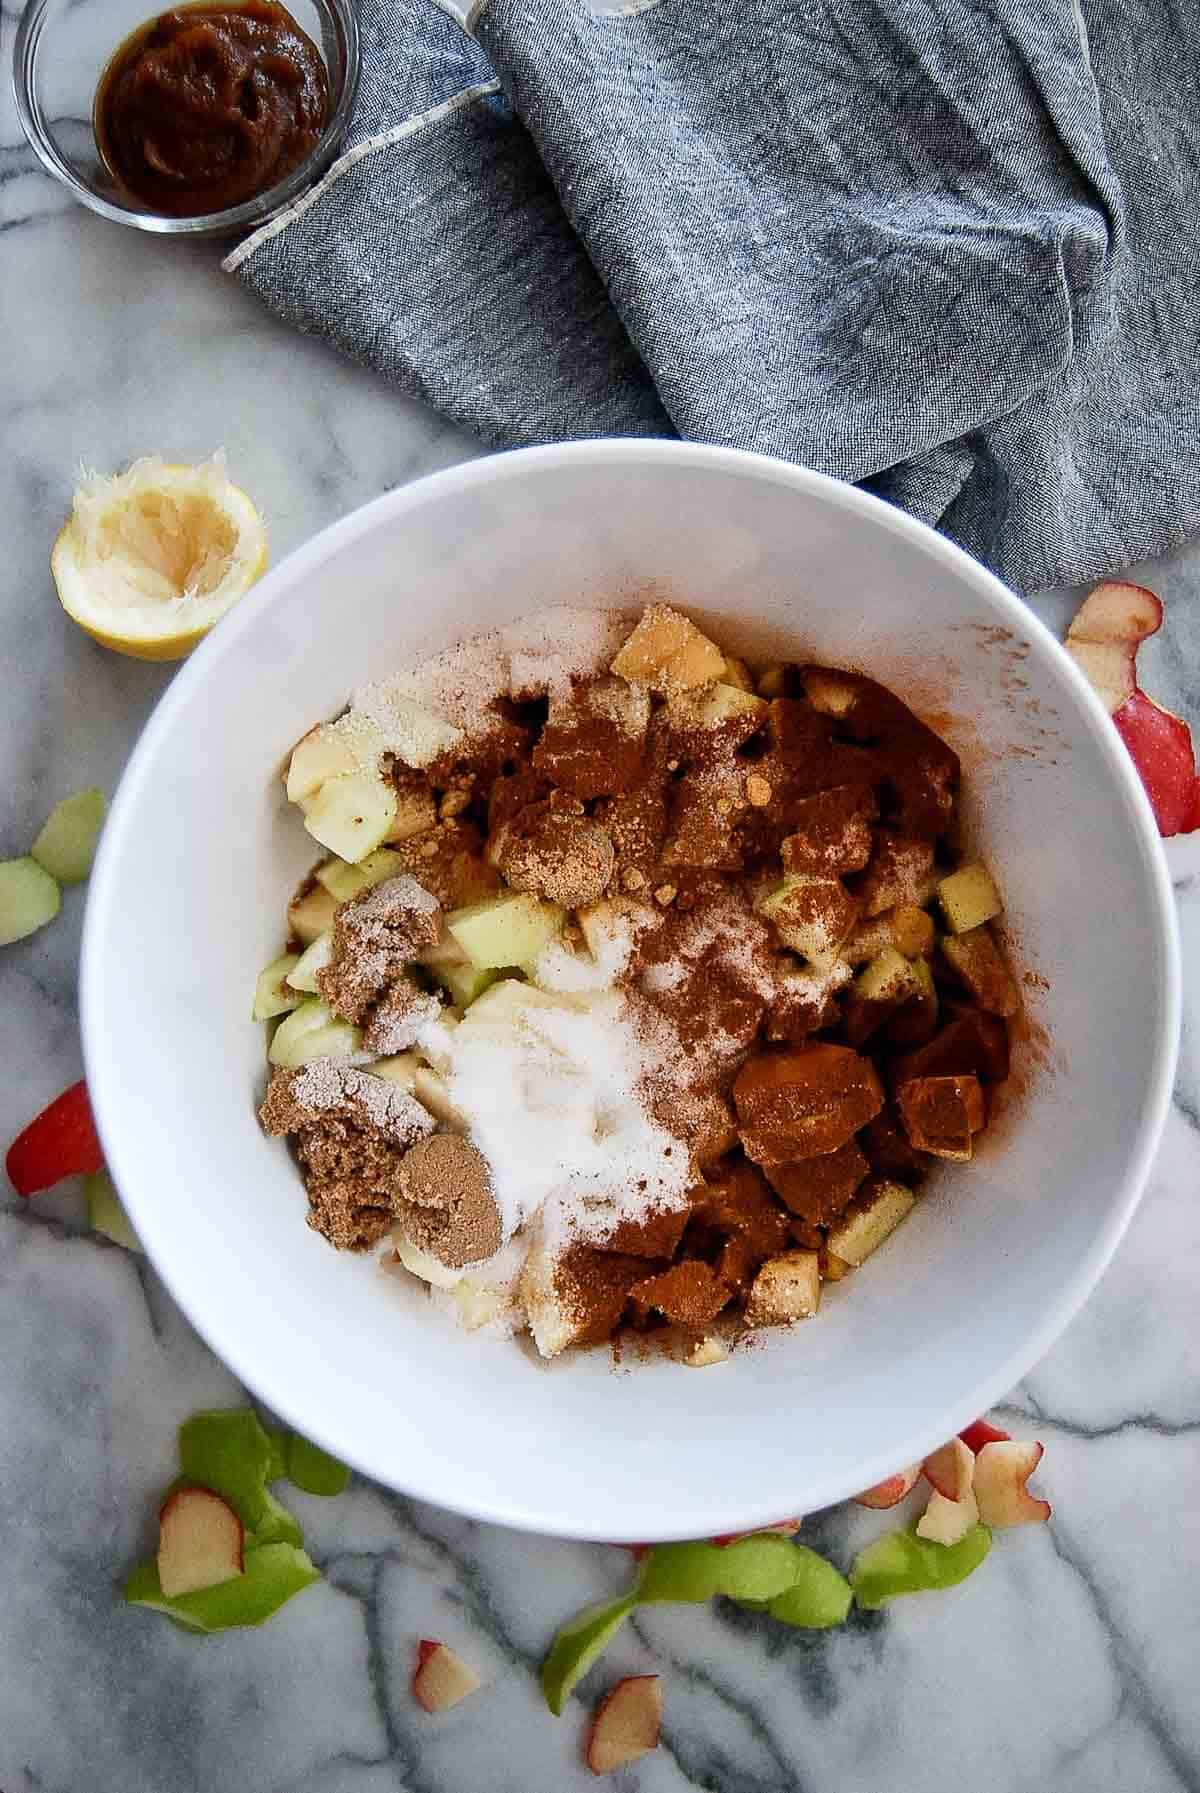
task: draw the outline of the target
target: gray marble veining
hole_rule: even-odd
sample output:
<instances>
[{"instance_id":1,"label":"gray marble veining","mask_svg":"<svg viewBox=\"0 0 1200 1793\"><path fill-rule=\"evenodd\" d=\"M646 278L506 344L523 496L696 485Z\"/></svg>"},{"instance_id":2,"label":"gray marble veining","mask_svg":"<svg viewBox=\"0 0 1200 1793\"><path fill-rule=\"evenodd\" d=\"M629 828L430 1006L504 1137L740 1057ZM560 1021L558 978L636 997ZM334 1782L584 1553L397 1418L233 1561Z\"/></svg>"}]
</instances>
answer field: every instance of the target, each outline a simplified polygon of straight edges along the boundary
<instances>
[{"instance_id":1,"label":"gray marble veining","mask_svg":"<svg viewBox=\"0 0 1200 1793\"><path fill-rule=\"evenodd\" d=\"M262 1630L197 1641L118 1601L117 1577L152 1538L154 1498L172 1472L175 1425L197 1406L235 1401L237 1386L198 1340L144 1263L85 1233L78 1189L66 1186L30 1207L0 1196L0 1789L12 1793L562 1793L595 1784L578 1759L584 1705L617 1673L657 1667L667 1678L667 1719L662 1750L613 1782L625 1792L914 1793L955 1784L983 1793L1167 1793L1200 1787L1200 1506L1200 1206L1196 1201L1200 1139L1200 838L1170 847L1189 972L1186 1035L1175 1102L1147 1196L1113 1266L1084 1312L1010 1400L1016 1421L1048 1446L1042 1483L1057 1506L1050 1528L1000 1539L985 1569L954 1593L857 1618L836 1634L790 1634L729 1607L641 1616L556 1722L542 1708L535 1670L554 1625L629 1573L623 1554L489 1529L358 1482L340 1501L294 1500L326 1579ZM7 102L0 112L0 659L4 675L0 856L22 851L52 802L81 783L111 785L170 672L106 654L65 621L54 598L46 561L80 462L110 469L145 451L192 459L221 444L269 520L276 557L357 502L477 449L364 373L273 324L219 269L216 251L124 233L71 207L33 165ZM71 892L54 927L0 956L0 1141L79 1073L75 985L82 892ZM1171 603L1166 629L1144 654L1145 683L1166 702L1200 720L1200 550L1184 550L1146 575ZM425 1633L459 1644L489 1685L454 1714L429 1719L407 1692L414 1640ZM811 1518L805 1535L843 1559L869 1521L852 1507ZM1049 597L1037 607L1060 625L1071 605Z\"/></svg>"}]
</instances>

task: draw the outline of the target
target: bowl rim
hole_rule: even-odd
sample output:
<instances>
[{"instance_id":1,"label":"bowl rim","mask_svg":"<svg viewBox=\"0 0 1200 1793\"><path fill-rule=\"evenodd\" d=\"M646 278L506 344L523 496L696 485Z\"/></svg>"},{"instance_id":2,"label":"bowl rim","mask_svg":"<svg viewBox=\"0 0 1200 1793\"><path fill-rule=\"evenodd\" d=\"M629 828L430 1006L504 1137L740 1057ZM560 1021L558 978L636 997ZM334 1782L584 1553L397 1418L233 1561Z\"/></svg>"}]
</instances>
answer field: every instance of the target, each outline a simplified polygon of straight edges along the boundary
<instances>
[{"instance_id":1,"label":"bowl rim","mask_svg":"<svg viewBox=\"0 0 1200 1793\"><path fill-rule=\"evenodd\" d=\"M282 181L238 205L211 213L180 217L116 205L91 189L58 153L41 120L41 109L33 82L34 53L52 0L25 0L14 37L10 79L16 109L26 140L43 168L87 208L110 221L161 236L193 238L231 237L264 224L297 200L322 178L339 152L353 113L361 72L361 44L357 12L352 0L312 0L333 19L344 40L345 68L341 88L322 134L305 158Z\"/></svg>"},{"instance_id":2,"label":"bowl rim","mask_svg":"<svg viewBox=\"0 0 1200 1793\"><path fill-rule=\"evenodd\" d=\"M1112 777L1132 806L1132 826L1148 861L1155 900L1155 927L1162 956L1163 999L1157 1046L1124 1188L1038 1326L947 1413L935 1413L909 1437L902 1460L915 1463L1008 1394L1057 1339L1090 1295L1116 1251L1143 1194L1169 1109L1181 1027L1182 983L1178 919L1166 857L1148 798L1107 712L1073 659L1036 615L992 573L932 528L869 493L825 474L752 451L650 438L599 438L487 455L437 471L368 502L318 532L273 567L196 649L159 700L130 756L112 803L89 886L82 938L80 1013L85 1070L100 1138L118 1189L123 1167L135 1162L136 1112L105 1065L104 951L108 916L120 902L117 869L143 787L153 776L157 750L192 691L237 650L241 635L293 585L358 537L435 499L564 465L663 464L719 470L781 484L911 541L988 597L1003 619L1037 641L1077 697ZM154 1265L174 1300L220 1361L262 1402L373 1481L382 1480L366 1443L359 1450L303 1414L292 1387L260 1376L218 1304L202 1314L176 1286L174 1275ZM399 1491L483 1522L577 1540L612 1541L612 1529L548 1513L497 1488L485 1499L460 1498L415 1460ZM718 1489L690 1491L687 1532L668 1517L640 1534L648 1542L750 1529L778 1521L780 1496L768 1493L755 1508L730 1510ZM816 1468L811 1512L850 1498L858 1489L823 1483ZM860 1487L869 1486L898 1467L866 1457Z\"/></svg>"}]
</instances>

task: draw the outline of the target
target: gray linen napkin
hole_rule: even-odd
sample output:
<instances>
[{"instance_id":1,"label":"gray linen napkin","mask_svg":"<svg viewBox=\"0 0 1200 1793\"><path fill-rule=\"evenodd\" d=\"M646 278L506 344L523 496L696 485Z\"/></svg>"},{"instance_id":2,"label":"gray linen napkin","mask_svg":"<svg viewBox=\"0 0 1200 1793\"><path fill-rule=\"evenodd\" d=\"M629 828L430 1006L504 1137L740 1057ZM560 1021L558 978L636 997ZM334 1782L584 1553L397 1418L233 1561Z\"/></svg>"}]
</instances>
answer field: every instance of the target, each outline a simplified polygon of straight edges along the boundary
<instances>
[{"instance_id":1,"label":"gray linen napkin","mask_svg":"<svg viewBox=\"0 0 1200 1793\"><path fill-rule=\"evenodd\" d=\"M1195 247L1200 185L1200 27L1145 0L974 0L481 0L465 26L432 0L362 0L363 81L347 150L314 191L240 245L225 261L279 315L372 366L494 445L610 434L671 435L767 451L861 483L943 529L1020 590L1081 581L1175 546L1200 526L1200 296Z\"/></svg>"}]
</instances>

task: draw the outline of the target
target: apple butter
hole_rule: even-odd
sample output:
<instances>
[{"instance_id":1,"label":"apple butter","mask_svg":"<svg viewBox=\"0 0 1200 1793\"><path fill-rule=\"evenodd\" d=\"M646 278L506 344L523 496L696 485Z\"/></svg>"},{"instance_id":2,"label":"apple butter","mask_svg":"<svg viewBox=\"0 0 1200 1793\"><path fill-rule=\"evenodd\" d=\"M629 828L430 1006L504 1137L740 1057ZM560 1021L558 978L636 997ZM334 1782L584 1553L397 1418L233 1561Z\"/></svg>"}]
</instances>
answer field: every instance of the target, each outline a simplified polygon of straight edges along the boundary
<instances>
[{"instance_id":1,"label":"apple butter","mask_svg":"<svg viewBox=\"0 0 1200 1793\"><path fill-rule=\"evenodd\" d=\"M99 150L112 175L130 196L156 212L177 217L199 216L244 203L277 184L304 159L320 138L330 108L325 68L317 47L277 0L243 0L238 4L210 4L203 0L163 13L135 31L117 50L100 79L93 123Z\"/></svg>"}]
</instances>

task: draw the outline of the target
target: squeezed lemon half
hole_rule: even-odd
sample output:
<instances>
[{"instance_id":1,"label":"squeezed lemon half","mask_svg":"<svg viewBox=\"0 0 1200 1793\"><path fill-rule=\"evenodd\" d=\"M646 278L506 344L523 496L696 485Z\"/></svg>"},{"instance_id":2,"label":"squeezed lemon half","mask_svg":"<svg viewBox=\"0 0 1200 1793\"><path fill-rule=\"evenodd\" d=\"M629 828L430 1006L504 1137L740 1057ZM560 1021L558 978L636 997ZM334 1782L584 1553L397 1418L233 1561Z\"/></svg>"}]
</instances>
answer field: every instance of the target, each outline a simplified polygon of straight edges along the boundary
<instances>
[{"instance_id":1,"label":"squeezed lemon half","mask_svg":"<svg viewBox=\"0 0 1200 1793\"><path fill-rule=\"evenodd\" d=\"M229 480L220 452L197 466L170 464L157 457L141 458L117 476L85 475L74 496L72 513L57 539L51 557L51 569L63 609L95 640L119 652L148 661L182 659L260 576L267 563L266 530L251 500Z\"/></svg>"}]
</instances>

